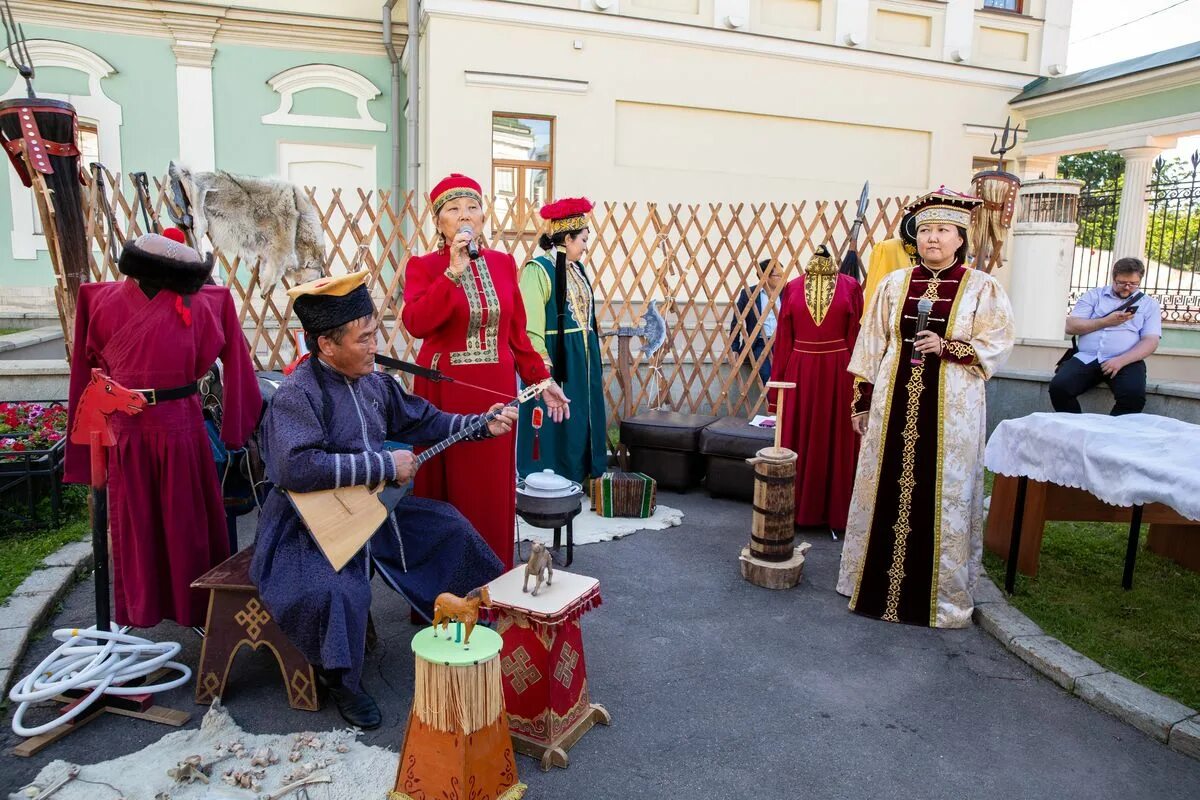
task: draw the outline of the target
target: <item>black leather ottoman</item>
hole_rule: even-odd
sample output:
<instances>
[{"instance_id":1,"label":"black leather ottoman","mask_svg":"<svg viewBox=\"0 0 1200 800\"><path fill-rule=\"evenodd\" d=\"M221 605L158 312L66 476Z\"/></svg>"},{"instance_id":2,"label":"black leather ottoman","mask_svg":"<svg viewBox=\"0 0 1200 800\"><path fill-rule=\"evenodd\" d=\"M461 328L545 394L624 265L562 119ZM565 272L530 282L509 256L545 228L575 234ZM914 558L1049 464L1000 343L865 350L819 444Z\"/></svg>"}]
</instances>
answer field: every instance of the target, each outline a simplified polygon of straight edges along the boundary
<instances>
[{"instance_id":1,"label":"black leather ottoman","mask_svg":"<svg viewBox=\"0 0 1200 800\"><path fill-rule=\"evenodd\" d=\"M749 501L753 499L754 485L754 468L745 460L755 456L760 449L774 445L774 430L751 426L746 419L738 417L723 417L705 428L700 434L700 450L706 459L706 485L710 496L725 496Z\"/></svg>"},{"instance_id":2,"label":"black leather ottoman","mask_svg":"<svg viewBox=\"0 0 1200 800\"><path fill-rule=\"evenodd\" d=\"M704 458L699 451L699 438L703 428L718 420L715 416L686 414L669 411L647 411L620 423L620 439L630 450L632 471L645 473L655 479L661 488L684 492L697 485L703 479L705 467Z\"/></svg>"}]
</instances>

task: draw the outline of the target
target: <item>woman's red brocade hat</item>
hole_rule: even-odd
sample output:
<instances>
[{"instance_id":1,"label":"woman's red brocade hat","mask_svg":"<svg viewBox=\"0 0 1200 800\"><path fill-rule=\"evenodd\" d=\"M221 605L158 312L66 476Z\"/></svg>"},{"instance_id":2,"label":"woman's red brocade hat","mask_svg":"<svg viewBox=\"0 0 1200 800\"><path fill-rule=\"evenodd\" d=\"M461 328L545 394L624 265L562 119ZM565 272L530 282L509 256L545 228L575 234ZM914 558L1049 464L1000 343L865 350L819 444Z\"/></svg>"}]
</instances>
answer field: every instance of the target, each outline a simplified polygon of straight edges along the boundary
<instances>
[{"instance_id":1,"label":"woman's red brocade hat","mask_svg":"<svg viewBox=\"0 0 1200 800\"><path fill-rule=\"evenodd\" d=\"M467 176L453 172L434 186L430 194L434 215L436 216L444 205L452 200L464 197L470 197L482 204L482 191L480 185L474 180Z\"/></svg>"},{"instance_id":2,"label":"woman's red brocade hat","mask_svg":"<svg viewBox=\"0 0 1200 800\"><path fill-rule=\"evenodd\" d=\"M588 227L588 214L594 207L590 200L586 198L565 198L543 206L540 210L540 216L548 223L550 235L564 232L574 232Z\"/></svg>"}]
</instances>

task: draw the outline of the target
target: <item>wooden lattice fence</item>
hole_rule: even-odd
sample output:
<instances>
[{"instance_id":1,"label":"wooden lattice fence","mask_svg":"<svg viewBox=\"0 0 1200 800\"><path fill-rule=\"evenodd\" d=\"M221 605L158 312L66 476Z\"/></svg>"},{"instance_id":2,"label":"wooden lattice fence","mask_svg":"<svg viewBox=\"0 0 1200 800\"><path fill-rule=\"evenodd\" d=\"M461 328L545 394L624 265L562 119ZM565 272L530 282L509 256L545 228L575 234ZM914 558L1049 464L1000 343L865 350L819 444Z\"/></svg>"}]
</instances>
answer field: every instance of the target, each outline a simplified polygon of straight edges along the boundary
<instances>
[{"instance_id":1,"label":"wooden lattice fence","mask_svg":"<svg viewBox=\"0 0 1200 800\"><path fill-rule=\"evenodd\" d=\"M778 260L789 280L800 274L816 246L824 243L840 258L853 221L854 204L845 202L671 204L602 202L593 211L588 263L593 272L600 331L638 323L651 300L658 300L669 331L667 344L651 358L633 352L632 408L670 407L680 411L750 416L763 410L765 401L757 375L758 366L748 348L736 355L730 347L738 290L758 282L757 262L769 256ZM382 352L403 359L414 359L420 342L409 336L400 322L405 268L409 255L430 252L437 244L428 198L408 193L393 206L389 192L334 192L322 202L311 188L307 192L319 211L326 238L326 270L334 274L348 271L359 257L371 273L370 287L382 320ZM232 290L257 365L263 369L280 369L295 357L292 331L298 331L286 293L287 278L261 297L257 264L247 264L217 252L218 279ZM534 208L507 203L485 203L485 231L493 247L510 252L520 265L539 252L536 243L540 222ZM132 183L106 173L105 186L120 242L138 236L145 228ZM92 185L87 218L92 251L92 279L103 280L118 278L98 190ZM887 197L873 202L860 239L860 252L894 234L907 198ZM603 338L606 401L615 419L622 406L622 391L613 367L617 353L617 337ZM156 178L151 188L153 212L169 225L167 183Z\"/></svg>"}]
</instances>

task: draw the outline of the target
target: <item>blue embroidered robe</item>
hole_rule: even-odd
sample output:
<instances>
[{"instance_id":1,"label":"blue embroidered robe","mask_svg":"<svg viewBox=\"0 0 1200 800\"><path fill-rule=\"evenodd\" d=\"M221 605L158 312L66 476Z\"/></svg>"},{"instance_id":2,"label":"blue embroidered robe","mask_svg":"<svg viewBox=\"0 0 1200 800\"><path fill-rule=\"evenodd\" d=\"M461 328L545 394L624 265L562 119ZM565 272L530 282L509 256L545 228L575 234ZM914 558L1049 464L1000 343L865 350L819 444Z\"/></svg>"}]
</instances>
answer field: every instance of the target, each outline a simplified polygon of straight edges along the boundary
<instances>
[{"instance_id":1,"label":"blue embroidered robe","mask_svg":"<svg viewBox=\"0 0 1200 800\"><path fill-rule=\"evenodd\" d=\"M334 571L282 490L306 492L352 485L373 485L396 476L391 454L383 449L385 439L417 445L436 443L474 421L477 416L443 413L421 398L407 394L393 378L379 371L351 381L315 359L309 359L277 390L263 420L264 455L268 476L275 486L260 513L251 574L265 605L288 637L313 665L340 672L344 686L358 688L364 656L372 570L376 572L421 615L431 619L433 601L442 591L462 595L502 574L503 565L466 519L447 503L409 496L404 498L384 525L340 572ZM333 408L325 431L322 390L314 370L319 370Z\"/></svg>"}]
</instances>

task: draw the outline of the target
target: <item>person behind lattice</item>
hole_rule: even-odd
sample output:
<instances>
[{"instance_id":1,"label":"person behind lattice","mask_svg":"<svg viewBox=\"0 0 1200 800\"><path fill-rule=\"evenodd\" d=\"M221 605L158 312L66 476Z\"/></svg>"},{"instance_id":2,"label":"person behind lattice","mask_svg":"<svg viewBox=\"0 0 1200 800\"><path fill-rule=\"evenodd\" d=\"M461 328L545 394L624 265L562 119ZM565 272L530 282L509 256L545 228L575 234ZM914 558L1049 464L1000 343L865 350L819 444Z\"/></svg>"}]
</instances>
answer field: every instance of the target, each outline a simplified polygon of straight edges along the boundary
<instances>
[{"instance_id":1,"label":"person behind lattice","mask_svg":"<svg viewBox=\"0 0 1200 800\"><path fill-rule=\"evenodd\" d=\"M764 385L769 381L772 371L771 356L769 348L776 331L778 315L781 305L781 290L784 284L782 267L775 258L767 258L757 262L757 283L741 289L736 300L734 316L730 324L731 348L734 353L741 355L748 344L750 352L747 364L763 359L757 368L758 376Z\"/></svg>"}]
</instances>

